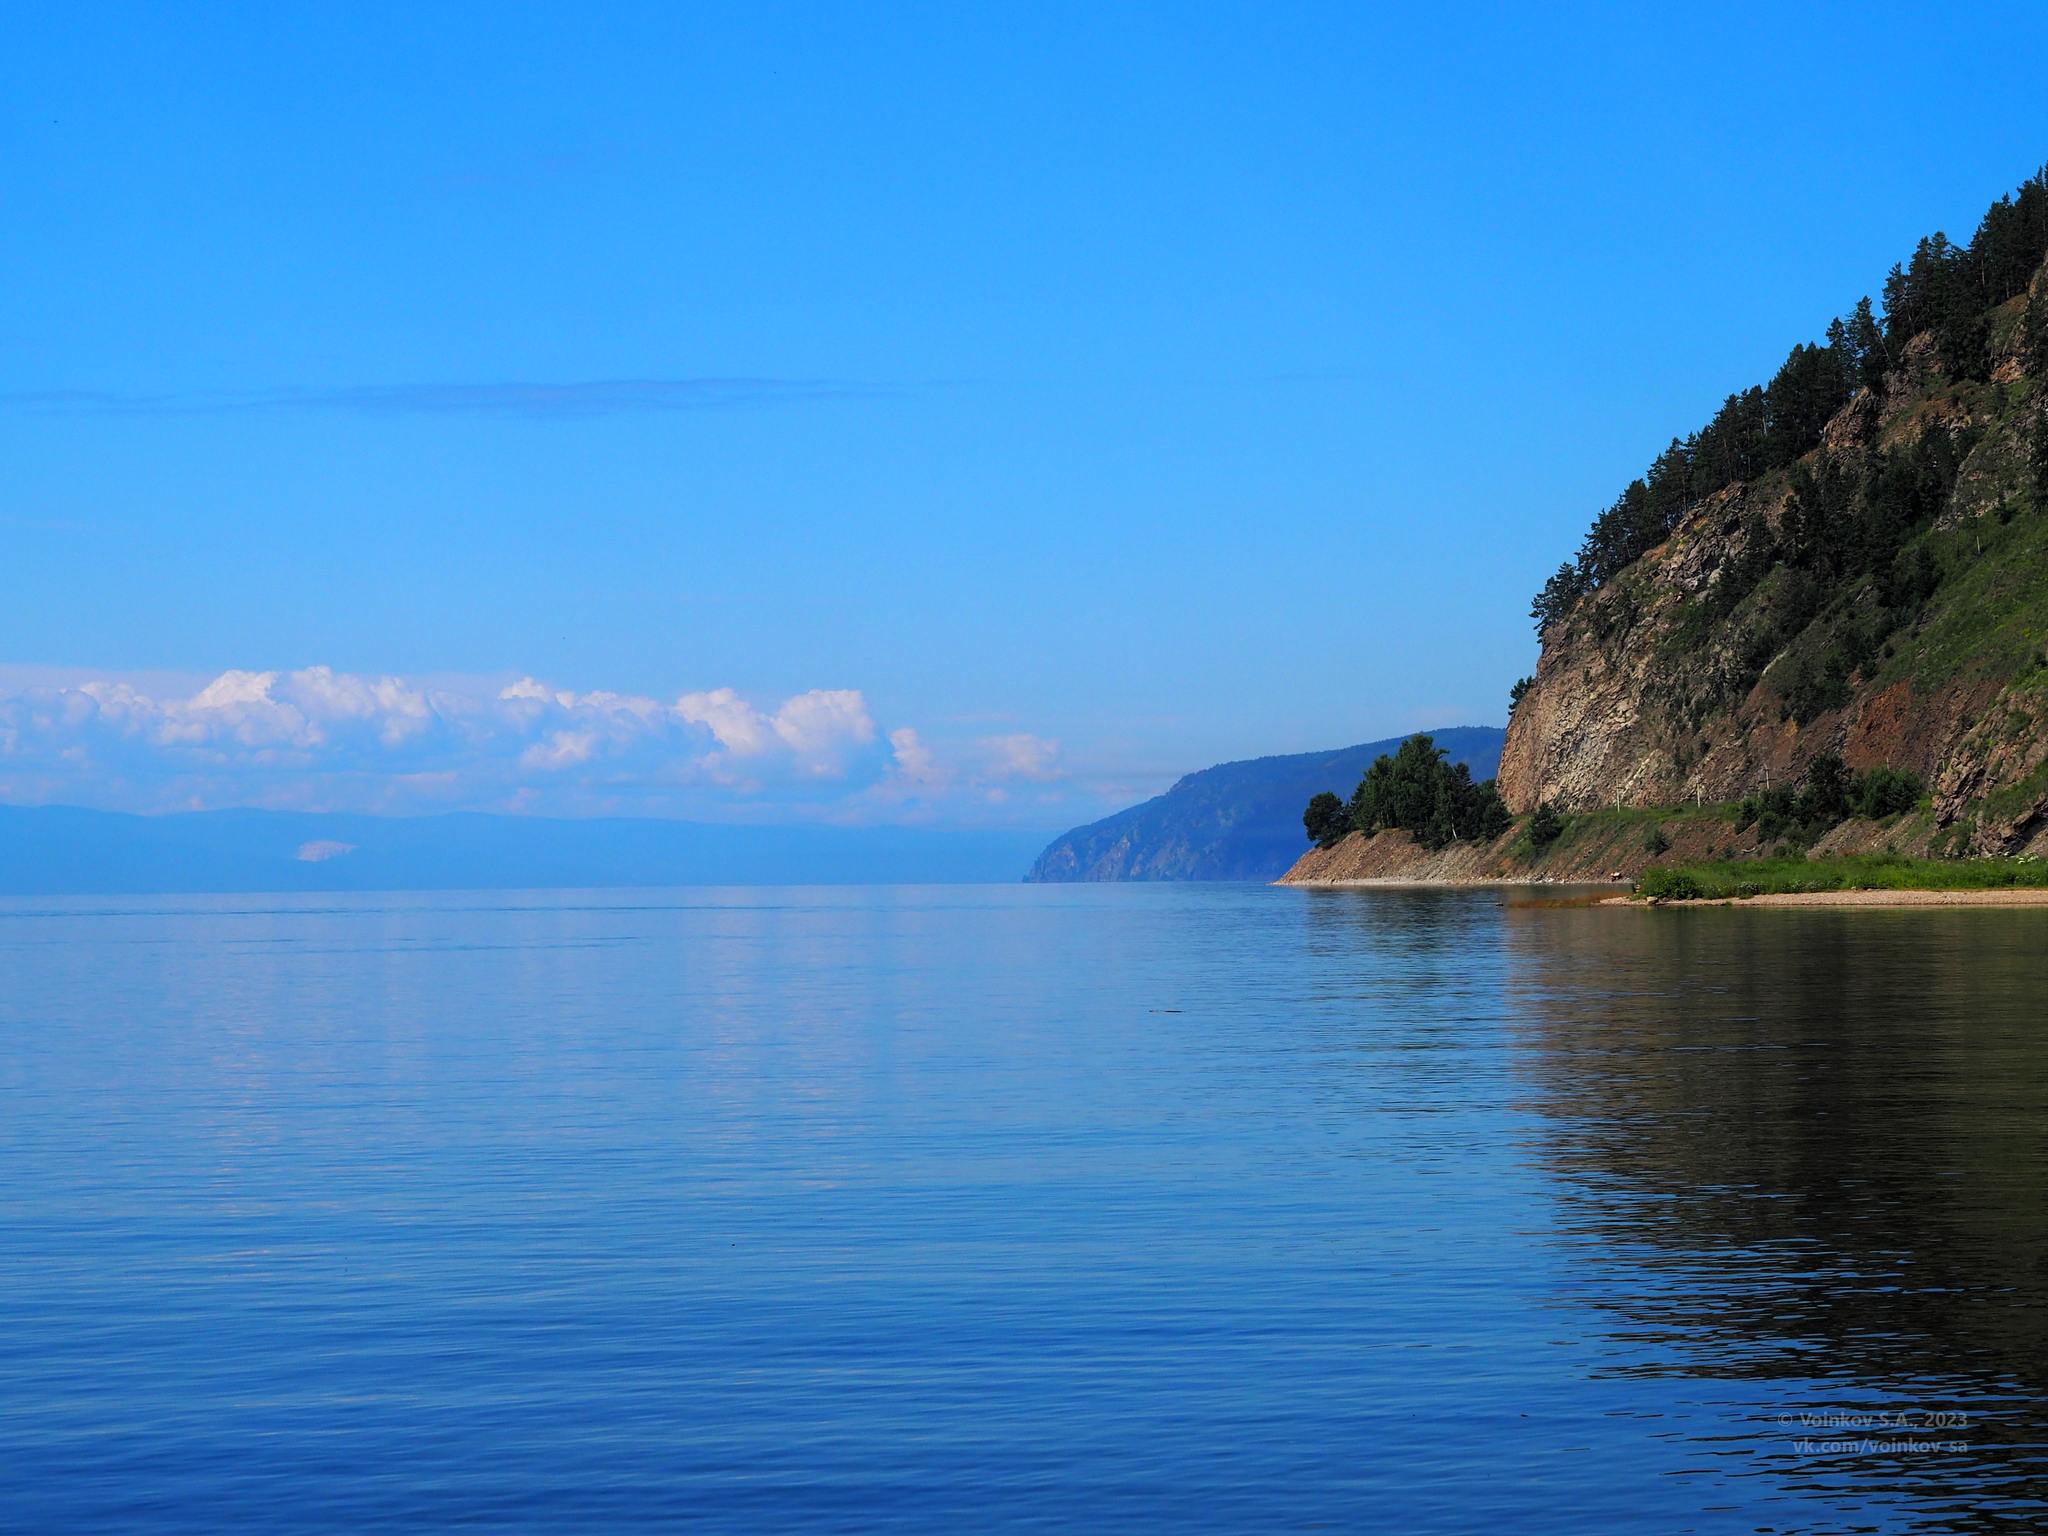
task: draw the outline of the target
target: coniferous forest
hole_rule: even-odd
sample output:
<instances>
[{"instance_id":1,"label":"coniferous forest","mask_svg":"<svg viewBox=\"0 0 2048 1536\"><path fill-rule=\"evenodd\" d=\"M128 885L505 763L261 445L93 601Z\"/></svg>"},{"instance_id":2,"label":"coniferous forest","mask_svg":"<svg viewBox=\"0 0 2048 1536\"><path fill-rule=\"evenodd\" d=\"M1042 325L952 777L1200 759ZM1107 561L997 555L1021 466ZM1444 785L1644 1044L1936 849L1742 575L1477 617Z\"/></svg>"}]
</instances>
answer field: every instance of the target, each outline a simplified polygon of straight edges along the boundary
<instances>
[{"instance_id":1,"label":"coniferous forest","mask_svg":"<svg viewBox=\"0 0 2048 1536\"><path fill-rule=\"evenodd\" d=\"M1465 763L1451 763L1429 735L1420 733L1405 740L1393 755L1380 754L1367 769L1347 804L1331 791L1314 795L1302 819L1309 837L1321 847L1331 847L1354 829L1366 834L1395 829L1412 831L1425 847L1435 849L1457 840L1492 839L1506 830L1513 820L1490 779L1475 783Z\"/></svg>"},{"instance_id":2,"label":"coniferous forest","mask_svg":"<svg viewBox=\"0 0 2048 1536\"><path fill-rule=\"evenodd\" d=\"M2048 167L1990 206L1967 247L1936 233L1921 240L1909 261L1894 266L1883 285L1880 316L1867 297L1827 327L1825 342L1796 345L1771 381L1728 396L1709 424L1671 445L1595 519L1574 561L1562 564L1533 601L1532 615L1541 634L1592 591L1665 540L1702 500L1729 486L1792 466L1817 445L1827 422L1863 388L1881 394L1887 373L1905 364L1907 343L1926 332L1933 338L1936 366L1952 380L1985 379L1990 368L1987 346L1990 312L2023 293L2048 252ZM1967 445L1933 432L1908 449L1875 458L1856 485L1829 473L1795 478L1795 510L1776 558L1839 580L1876 572L1886 586L1908 587L1931 579L1931 571L1892 571L1892 563L1907 535L1930 518L1949 492ZM2048 373L2048 313L2028 313L2029 377ZM2038 293L2032 309L2048 310Z\"/></svg>"}]
</instances>

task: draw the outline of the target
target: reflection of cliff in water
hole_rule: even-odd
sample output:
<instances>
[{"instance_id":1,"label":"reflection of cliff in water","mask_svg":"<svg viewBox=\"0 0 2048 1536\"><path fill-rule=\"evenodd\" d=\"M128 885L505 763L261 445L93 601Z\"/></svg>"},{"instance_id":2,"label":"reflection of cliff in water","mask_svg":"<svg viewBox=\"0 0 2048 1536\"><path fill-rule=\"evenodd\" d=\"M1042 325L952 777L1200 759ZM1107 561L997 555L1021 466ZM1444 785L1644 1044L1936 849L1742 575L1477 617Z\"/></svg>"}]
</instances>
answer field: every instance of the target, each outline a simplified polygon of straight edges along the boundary
<instances>
[{"instance_id":1,"label":"reflection of cliff in water","mask_svg":"<svg viewBox=\"0 0 2048 1536\"><path fill-rule=\"evenodd\" d=\"M1644 1370L1817 1382L1846 1401L1889 1400L1900 1408L1972 1410L1967 1466L1945 1469L2013 1488L2042 1432L2048 1343L2048 913L1714 909L1672 912L1595 910L1511 913L1509 948L1528 1104L1546 1128L1532 1152L1560 1177L1565 1242L1584 1248L1588 1299L1627 1315ZM1617 1266L1640 1282L1617 1285Z\"/></svg>"}]
</instances>

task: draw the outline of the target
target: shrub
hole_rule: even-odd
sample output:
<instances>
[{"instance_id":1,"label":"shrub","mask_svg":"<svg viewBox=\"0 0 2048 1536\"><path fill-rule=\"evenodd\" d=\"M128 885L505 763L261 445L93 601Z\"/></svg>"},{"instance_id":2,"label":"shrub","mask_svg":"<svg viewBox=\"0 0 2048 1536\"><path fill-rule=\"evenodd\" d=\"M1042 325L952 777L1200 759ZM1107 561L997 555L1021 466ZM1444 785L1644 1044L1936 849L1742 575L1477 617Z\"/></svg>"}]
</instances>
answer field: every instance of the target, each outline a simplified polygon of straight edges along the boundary
<instances>
[{"instance_id":1,"label":"shrub","mask_svg":"<svg viewBox=\"0 0 2048 1536\"><path fill-rule=\"evenodd\" d=\"M1805 660L1799 661L1781 693L1780 719L1791 718L1804 726L1820 714L1843 707L1852 695L1847 679L1854 663L1840 650L1828 654L1818 675Z\"/></svg>"},{"instance_id":2,"label":"shrub","mask_svg":"<svg viewBox=\"0 0 2048 1536\"><path fill-rule=\"evenodd\" d=\"M1655 900L1684 900L1699 899L1706 892L1696 876L1682 869L1653 868L1645 871L1638 882L1638 893Z\"/></svg>"},{"instance_id":3,"label":"shrub","mask_svg":"<svg viewBox=\"0 0 2048 1536\"><path fill-rule=\"evenodd\" d=\"M1793 813L1798 822L1828 826L1836 825L1851 814L1852 781L1839 757L1829 753L1817 754L1808 765L1804 786L1795 803Z\"/></svg>"},{"instance_id":4,"label":"shrub","mask_svg":"<svg viewBox=\"0 0 2048 1536\"><path fill-rule=\"evenodd\" d=\"M1760 846L1784 839L1804 846L1853 815L1876 819L1914 809L1925 789L1917 775L1881 766L1852 776L1837 756L1827 753L1817 755L1809 765L1798 794L1779 786L1742 799L1735 807L1737 831L1755 827Z\"/></svg>"},{"instance_id":5,"label":"shrub","mask_svg":"<svg viewBox=\"0 0 2048 1536\"><path fill-rule=\"evenodd\" d=\"M1643 848L1653 857L1662 855L1670 850L1671 842L1661 826L1653 826L1646 834L1643 840Z\"/></svg>"},{"instance_id":6,"label":"shrub","mask_svg":"<svg viewBox=\"0 0 2048 1536\"><path fill-rule=\"evenodd\" d=\"M1513 817L1497 793L1492 791L1496 781L1488 780L1481 783L1478 788L1487 793L1480 811L1478 836L1483 840L1490 841L1499 837L1509 829L1513 822Z\"/></svg>"},{"instance_id":7,"label":"shrub","mask_svg":"<svg viewBox=\"0 0 2048 1536\"><path fill-rule=\"evenodd\" d=\"M1564 829L1564 821L1548 802L1543 802L1531 817L1528 826L1528 836L1533 846L1539 850L1546 848L1556 841Z\"/></svg>"},{"instance_id":8,"label":"shrub","mask_svg":"<svg viewBox=\"0 0 2048 1536\"><path fill-rule=\"evenodd\" d=\"M1857 777L1850 796L1856 813L1867 818L1876 819L1912 810L1924 792L1924 786L1917 775L1881 766L1869 770Z\"/></svg>"}]
</instances>

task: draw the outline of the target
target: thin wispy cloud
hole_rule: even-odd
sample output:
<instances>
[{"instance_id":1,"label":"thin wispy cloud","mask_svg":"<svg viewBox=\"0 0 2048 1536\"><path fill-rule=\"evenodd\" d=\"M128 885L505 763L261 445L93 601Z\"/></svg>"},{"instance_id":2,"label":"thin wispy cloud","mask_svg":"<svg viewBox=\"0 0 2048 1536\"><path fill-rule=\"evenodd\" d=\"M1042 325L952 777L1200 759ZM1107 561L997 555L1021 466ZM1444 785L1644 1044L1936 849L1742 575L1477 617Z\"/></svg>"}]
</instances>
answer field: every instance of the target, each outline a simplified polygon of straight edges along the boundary
<instances>
[{"instance_id":1,"label":"thin wispy cloud","mask_svg":"<svg viewBox=\"0 0 2048 1536\"><path fill-rule=\"evenodd\" d=\"M707 377L679 379L620 379L562 383L524 382L382 385L149 394L78 390L19 392L0 396L0 403L12 409L47 413L138 416L321 412L370 416L463 415L542 420L569 420L639 413L728 412L834 402L899 400L929 391L934 384L815 378Z\"/></svg>"}]
</instances>

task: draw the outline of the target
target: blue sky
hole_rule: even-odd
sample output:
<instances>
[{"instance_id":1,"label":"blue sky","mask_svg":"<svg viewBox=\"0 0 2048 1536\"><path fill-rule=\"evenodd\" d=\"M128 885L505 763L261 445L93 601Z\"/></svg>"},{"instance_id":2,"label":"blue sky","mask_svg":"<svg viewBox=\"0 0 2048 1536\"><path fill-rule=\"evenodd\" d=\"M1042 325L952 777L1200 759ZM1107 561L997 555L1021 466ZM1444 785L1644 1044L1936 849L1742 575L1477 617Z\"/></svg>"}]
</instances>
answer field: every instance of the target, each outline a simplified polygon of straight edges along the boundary
<instances>
[{"instance_id":1,"label":"blue sky","mask_svg":"<svg viewBox=\"0 0 2048 1536\"><path fill-rule=\"evenodd\" d=\"M1507 686L1534 663L1527 597L1649 456L1842 312L1931 229L1966 238L1985 204L2048 159L2039 7L1339 7L379 6L56 7L11 18L0 161L0 487L0 797L153 808L236 802L411 810L451 806L1062 827L1142 797L1208 762L1504 718Z\"/></svg>"}]
</instances>

